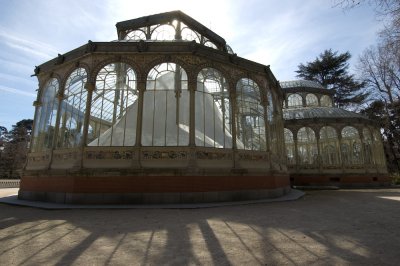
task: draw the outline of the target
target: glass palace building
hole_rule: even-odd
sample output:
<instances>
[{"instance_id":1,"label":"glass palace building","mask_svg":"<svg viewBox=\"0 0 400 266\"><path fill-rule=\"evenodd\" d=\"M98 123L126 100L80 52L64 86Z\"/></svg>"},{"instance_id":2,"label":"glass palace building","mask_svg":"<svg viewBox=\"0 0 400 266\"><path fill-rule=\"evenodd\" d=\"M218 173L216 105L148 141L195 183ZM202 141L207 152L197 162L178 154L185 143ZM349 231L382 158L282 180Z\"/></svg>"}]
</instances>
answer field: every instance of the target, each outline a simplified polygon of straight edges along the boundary
<instances>
[{"instance_id":1,"label":"glass palace building","mask_svg":"<svg viewBox=\"0 0 400 266\"><path fill-rule=\"evenodd\" d=\"M360 177L367 173L372 182L387 183L381 138L376 126L370 121L354 113L344 117L325 117L334 109L338 116L349 113L334 107L329 91L309 86L315 94L306 94L304 88L281 86L274 76L269 67L237 56L221 37L179 10L116 23L118 40L110 42L90 42L35 68L39 85L31 144L18 198L63 203L190 203L261 199L282 196L290 190L290 177L294 183L310 181L314 174L324 174L321 182L342 182L348 174L357 174L349 181L369 183ZM322 114L321 124L313 121Z\"/></svg>"}]
</instances>

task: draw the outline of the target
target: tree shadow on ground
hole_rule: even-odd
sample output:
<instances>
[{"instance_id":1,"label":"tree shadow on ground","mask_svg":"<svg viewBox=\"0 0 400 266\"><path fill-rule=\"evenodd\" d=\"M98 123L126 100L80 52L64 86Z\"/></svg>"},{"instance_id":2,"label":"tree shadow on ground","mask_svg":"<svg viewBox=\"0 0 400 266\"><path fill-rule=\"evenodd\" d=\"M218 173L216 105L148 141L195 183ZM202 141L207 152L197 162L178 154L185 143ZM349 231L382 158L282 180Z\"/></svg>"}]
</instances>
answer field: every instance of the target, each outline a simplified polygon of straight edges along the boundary
<instances>
[{"instance_id":1,"label":"tree shadow on ground","mask_svg":"<svg viewBox=\"0 0 400 266\"><path fill-rule=\"evenodd\" d=\"M276 264L372 264L396 264L400 259L399 225L400 215L400 189L362 190L316 191L308 192L304 199L292 202L270 203L201 209L191 209L67 210L45 210L5 205L0 205L0 265L49 264L57 265L86 264L106 265L121 264L147 265L152 264L189 265L213 264L218 265L247 264L255 265Z\"/></svg>"}]
</instances>

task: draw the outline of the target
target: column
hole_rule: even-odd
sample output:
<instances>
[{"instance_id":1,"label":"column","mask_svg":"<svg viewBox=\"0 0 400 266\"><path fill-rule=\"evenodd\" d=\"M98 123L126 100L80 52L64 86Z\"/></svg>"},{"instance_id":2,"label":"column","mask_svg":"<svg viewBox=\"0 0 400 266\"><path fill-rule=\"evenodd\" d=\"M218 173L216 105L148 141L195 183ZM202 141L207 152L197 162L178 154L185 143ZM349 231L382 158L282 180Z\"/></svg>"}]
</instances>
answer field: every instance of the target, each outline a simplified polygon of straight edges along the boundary
<instances>
[{"instance_id":1,"label":"column","mask_svg":"<svg viewBox=\"0 0 400 266\"><path fill-rule=\"evenodd\" d=\"M293 135L294 144L295 160L295 168L297 172L299 168L298 148L298 142L297 133L298 129L295 134L294 132Z\"/></svg>"},{"instance_id":2,"label":"column","mask_svg":"<svg viewBox=\"0 0 400 266\"><path fill-rule=\"evenodd\" d=\"M91 82L87 82L85 85L85 89L87 90L87 94L86 105L84 121L83 133L81 142L79 146L82 147L86 146L87 142L88 130L90 121L89 121L91 109L92 96L93 92L95 89L95 83Z\"/></svg>"},{"instance_id":3,"label":"column","mask_svg":"<svg viewBox=\"0 0 400 266\"><path fill-rule=\"evenodd\" d=\"M33 106L35 106L35 111L33 124L32 129L32 135L31 144L29 148L29 152L32 152L33 148L35 144L35 136L36 138L34 131L35 133L35 127L37 122L40 117L38 117L38 113L39 109L42 105L41 101L39 100L33 102Z\"/></svg>"},{"instance_id":4,"label":"column","mask_svg":"<svg viewBox=\"0 0 400 266\"><path fill-rule=\"evenodd\" d=\"M229 95L231 107L231 112L232 132L232 141L233 161L233 167L234 169L239 168L241 168L239 154L238 155L237 142L237 128L236 115L238 112L238 108L236 98L236 88L234 84L230 83L229 84L229 91L230 91Z\"/></svg>"},{"instance_id":5,"label":"column","mask_svg":"<svg viewBox=\"0 0 400 266\"><path fill-rule=\"evenodd\" d=\"M318 151L317 161L319 172L322 172L322 158L320 146L320 130L316 131L315 130L315 134L317 143L317 153Z\"/></svg>"},{"instance_id":6,"label":"column","mask_svg":"<svg viewBox=\"0 0 400 266\"><path fill-rule=\"evenodd\" d=\"M195 175L197 167L196 162L196 147L195 138L196 140L195 132L196 128L195 127L195 100L197 85L197 81L196 77L193 77L193 75L188 75L188 79L189 101L189 145L188 158L189 158L187 170L187 174L191 175Z\"/></svg>"},{"instance_id":7,"label":"column","mask_svg":"<svg viewBox=\"0 0 400 266\"><path fill-rule=\"evenodd\" d=\"M196 79L191 78L190 76L188 81L189 99L190 110L189 123L189 147L195 147L195 95L197 83Z\"/></svg>"},{"instance_id":8,"label":"column","mask_svg":"<svg viewBox=\"0 0 400 266\"><path fill-rule=\"evenodd\" d=\"M50 158L48 166L48 169L50 169L53 161L53 152L55 148L58 137L59 127L60 120L61 106L63 98L63 94L59 92L56 97L58 102L58 104L56 120L52 142L50 153ZM59 90L61 90L60 88Z\"/></svg>"},{"instance_id":9,"label":"column","mask_svg":"<svg viewBox=\"0 0 400 266\"><path fill-rule=\"evenodd\" d=\"M85 84L85 88L87 91L87 95L85 113L83 129L83 132L81 142L78 147L77 155L77 159L75 164L73 168L77 171L78 171L83 168L84 152L84 147L86 146L87 142L90 115L91 111L92 96L94 89L95 91L95 83L93 82L89 82L89 81Z\"/></svg>"},{"instance_id":10,"label":"column","mask_svg":"<svg viewBox=\"0 0 400 266\"><path fill-rule=\"evenodd\" d=\"M339 157L338 157L340 165L341 165L342 171L343 172L345 171L345 167L342 154L342 138L341 131L339 131L338 138L339 145L338 146Z\"/></svg>"},{"instance_id":11,"label":"column","mask_svg":"<svg viewBox=\"0 0 400 266\"><path fill-rule=\"evenodd\" d=\"M136 141L135 146L141 147L142 131L143 109L144 94L146 87L146 80L144 80L142 79L137 81L137 88L139 92L138 101L138 107L137 120L136 137Z\"/></svg>"},{"instance_id":12,"label":"column","mask_svg":"<svg viewBox=\"0 0 400 266\"><path fill-rule=\"evenodd\" d=\"M357 127L358 133L359 131L360 145L361 145L360 150L360 156L361 164L363 165L365 172L368 172L368 165L366 161L365 146L365 141L363 132L362 128L358 129Z\"/></svg>"}]
</instances>

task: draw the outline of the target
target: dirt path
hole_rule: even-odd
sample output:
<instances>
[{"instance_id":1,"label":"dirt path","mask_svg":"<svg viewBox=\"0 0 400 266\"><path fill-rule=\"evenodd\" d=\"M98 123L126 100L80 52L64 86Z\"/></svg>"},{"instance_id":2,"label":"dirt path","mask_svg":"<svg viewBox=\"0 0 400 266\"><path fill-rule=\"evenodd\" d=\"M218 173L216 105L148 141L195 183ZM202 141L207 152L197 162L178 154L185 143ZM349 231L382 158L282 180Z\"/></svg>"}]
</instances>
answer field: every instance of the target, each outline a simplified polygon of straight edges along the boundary
<instances>
[{"instance_id":1,"label":"dirt path","mask_svg":"<svg viewBox=\"0 0 400 266\"><path fill-rule=\"evenodd\" d=\"M270 203L201 209L141 209L119 210L45 210L0 204L0 265L192 265L242 265L321 264L398 265L400 258L400 189L311 191L302 199L290 202ZM0 189L0 195L5 195L5 191Z\"/></svg>"}]
</instances>

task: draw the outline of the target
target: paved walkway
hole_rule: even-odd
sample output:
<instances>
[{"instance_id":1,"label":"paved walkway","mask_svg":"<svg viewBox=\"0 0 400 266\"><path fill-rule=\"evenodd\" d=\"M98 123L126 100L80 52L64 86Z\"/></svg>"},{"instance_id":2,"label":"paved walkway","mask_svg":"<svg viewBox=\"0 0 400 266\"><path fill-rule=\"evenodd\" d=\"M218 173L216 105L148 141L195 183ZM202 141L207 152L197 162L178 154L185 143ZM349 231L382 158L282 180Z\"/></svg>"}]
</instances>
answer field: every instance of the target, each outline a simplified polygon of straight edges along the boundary
<instances>
[{"instance_id":1,"label":"paved walkway","mask_svg":"<svg viewBox=\"0 0 400 266\"><path fill-rule=\"evenodd\" d=\"M308 191L302 199L291 201L193 209L87 209L49 210L5 204L0 204L0 265L197 265L279 265L283 264L320 265L398 265L400 260L400 189L390 189L337 190L323 191ZM6 196L13 192L0 189L0 195Z\"/></svg>"}]
</instances>

